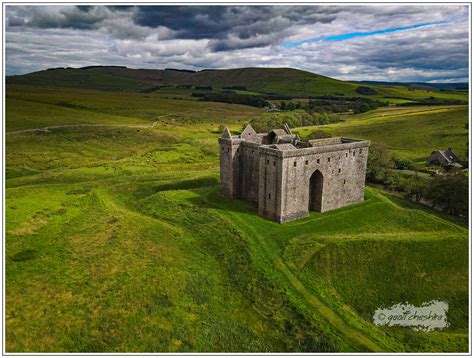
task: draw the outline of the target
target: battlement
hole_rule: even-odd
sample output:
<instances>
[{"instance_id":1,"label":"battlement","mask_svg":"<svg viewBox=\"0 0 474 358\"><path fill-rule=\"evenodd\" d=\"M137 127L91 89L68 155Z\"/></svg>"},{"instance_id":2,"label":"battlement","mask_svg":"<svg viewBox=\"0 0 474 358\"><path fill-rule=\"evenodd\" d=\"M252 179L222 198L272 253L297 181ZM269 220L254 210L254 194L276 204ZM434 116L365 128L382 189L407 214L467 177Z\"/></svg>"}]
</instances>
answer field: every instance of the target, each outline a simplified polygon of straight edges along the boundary
<instances>
[{"instance_id":1,"label":"battlement","mask_svg":"<svg viewBox=\"0 0 474 358\"><path fill-rule=\"evenodd\" d=\"M258 133L248 124L240 135L231 135L227 127L220 139L221 190L224 195L234 198L241 198L258 202L260 214L280 222L285 222L307 216L310 210L327 211L363 200L367 158L370 142L366 140L339 137L302 141L298 135L292 133L289 127L285 124L284 128L271 130L267 133Z\"/></svg>"}]
</instances>

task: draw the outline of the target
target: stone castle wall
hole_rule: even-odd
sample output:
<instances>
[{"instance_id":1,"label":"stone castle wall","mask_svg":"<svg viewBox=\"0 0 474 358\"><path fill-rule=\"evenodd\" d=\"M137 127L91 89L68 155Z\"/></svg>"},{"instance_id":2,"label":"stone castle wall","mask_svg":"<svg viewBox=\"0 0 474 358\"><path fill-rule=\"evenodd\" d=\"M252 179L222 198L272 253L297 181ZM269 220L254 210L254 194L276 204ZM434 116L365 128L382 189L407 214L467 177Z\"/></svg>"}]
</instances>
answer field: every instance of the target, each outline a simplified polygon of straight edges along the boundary
<instances>
[{"instance_id":1,"label":"stone castle wall","mask_svg":"<svg viewBox=\"0 0 474 358\"><path fill-rule=\"evenodd\" d=\"M221 190L224 195L233 198L240 198L257 202L259 214L282 223L308 216L310 208L323 212L363 201L364 196L366 167L369 141L359 141L342 138L332 138L310 142L308 147L297 148L292 144L276 145L262 145L262 135L250 133L246 128L246 135L255 141L248 141L238 136L231 136L219 139L220 147ZM318 170L320 174L313 176Z\"/></svg>"}]
</instances>

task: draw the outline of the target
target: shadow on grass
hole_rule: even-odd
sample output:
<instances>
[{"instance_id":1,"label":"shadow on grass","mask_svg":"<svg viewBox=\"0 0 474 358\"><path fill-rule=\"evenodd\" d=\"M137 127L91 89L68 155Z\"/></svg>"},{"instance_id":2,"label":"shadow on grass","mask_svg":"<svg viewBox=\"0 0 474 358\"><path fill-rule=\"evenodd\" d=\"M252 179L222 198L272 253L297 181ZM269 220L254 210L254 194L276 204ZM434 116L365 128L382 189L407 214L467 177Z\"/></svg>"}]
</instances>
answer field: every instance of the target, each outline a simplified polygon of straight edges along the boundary
<instances>
[{"instance_id":1,"label":"shadow on grass","mask_svg":"<svg viewBox=\"0 0 474 358\"><path fill-rule=\"evenodd\" d=\"M206 190L192 190L197 196L192 198L188 198L187 201L194 206L200 207L204 209L214 209L243 213L258 216L257 211L258 207L257 203L241 199L231 199L221 194L219 190L219 186L215 185L213 186L208 186Z\"/></svg>"}]
</instances>

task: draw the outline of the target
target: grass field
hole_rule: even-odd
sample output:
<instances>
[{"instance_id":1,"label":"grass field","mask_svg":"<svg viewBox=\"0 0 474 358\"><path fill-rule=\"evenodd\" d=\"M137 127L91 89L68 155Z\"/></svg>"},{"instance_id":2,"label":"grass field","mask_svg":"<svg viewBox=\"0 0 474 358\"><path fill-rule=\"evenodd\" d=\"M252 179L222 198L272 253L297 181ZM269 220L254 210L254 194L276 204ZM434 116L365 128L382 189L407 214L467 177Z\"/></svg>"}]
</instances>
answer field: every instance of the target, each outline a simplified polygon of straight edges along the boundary
<instances>
[{"instance_id":1,"label":"grass field","mask_svg":"<svg viewBox=\"0 0 474 358\"><path fill-rule=\"evenodd\" d=\"M413 352L464 352L468 350L468 231L464 222L367 187L365 202L283 225L258 217L254 203L227 199L219 194L218 127L223 122L235 130L262 113L255 108L217 103L167 99L150 94L114 93L72 89L48 90L42 88L15 86L7 88L6 185L6 346L8 352L336 352L384 351ZM352 117L343 123L324 127L335 134L357 136L386 142L393 152L415 160L434 146L445 146L452 140L461 143L466 141L467 108L447 106L443 107L386 108ZM375 309L405 301L416 305L435 299L447 301L449 326L446 330L428 333L399 328L377 327L371 322ZM44 131L21 130L66 125ZM109 126L73 126L78 123L115 125ZM436 143L438 133L448 133ZM300 128L301 134L315 128Z\"/></svg>"},{"instance_id":2,"label":"grass field","mask_svg":"<svg viewBox=\"0 0 474 358\"><path fill-rule=\"evenodd\" d=\"M418 162L425 162L433 150L452 148L460 158L466 159L466 154L468 138L468 131L466 127L468 120L468 106L420 106L418 107L384 107L358 115L346 116L346 122L314 127L307 127L295 129L300 135L305 136L315 130L319 129L337 136L342 136L369 139L374 142L383 143L397 158L408 159Z\"/></svg>"}]
</instances>

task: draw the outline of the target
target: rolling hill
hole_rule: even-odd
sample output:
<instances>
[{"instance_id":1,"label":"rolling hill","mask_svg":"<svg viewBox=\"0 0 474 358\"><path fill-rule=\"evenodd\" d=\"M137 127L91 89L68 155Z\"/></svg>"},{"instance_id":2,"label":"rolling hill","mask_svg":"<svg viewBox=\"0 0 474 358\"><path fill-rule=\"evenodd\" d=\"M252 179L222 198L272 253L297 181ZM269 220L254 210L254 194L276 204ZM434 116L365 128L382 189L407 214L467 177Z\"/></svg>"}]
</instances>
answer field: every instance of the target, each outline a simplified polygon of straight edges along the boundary
<instances>
[{"instance_id":1,"label":"rolling hill","mask_svg":"<svg viewBox=\"0 0 474 358\"><path fill-rule=\"evenodd\" d=\"M134 69L124 67L104 66L77 69L69 68L60 68L41 71L19 76L12 76L7 78L7 84L22 84L85 88L89 89L127 91L138 91L157 86L177 86L181 85L227 87L236 86L243 86L252 91L264 93L311 95L335 93L354 94L357 85L314 74L309 72L286 68L247 68L223 70L205 70L197 72L169 69L162 70Z\"/></svg>"},{"instance_id":2,"label":"rolling hill","mask_svg":"<svg viewBox=\"0 0 474 358\"><path fill-rule=\"evenodd\" d=\"M220 89L240 87L257 94L274 94L301 97L328 95L353 96L364 96L355 91L361 84L342 81L305 71L289 68L238 68L234 69L193 71L172 69L159 70L145 69L134 69L118 66L90 66L82 68L55 68L23 75L7 77L6 82L10 84L58 87L68 87L108 91L143 92L153 92L158 91L163 87L187 87L190 94L197 86L210 86L216 89ZM376 99L389 97L419 100L430 96L447 100L467 100L467 93L452 93L434 88L425 88L417 90L399 86L381 86L369 84L363 84L374 89L378 93L369 97Z\"/></svg>"}]
</instances>

